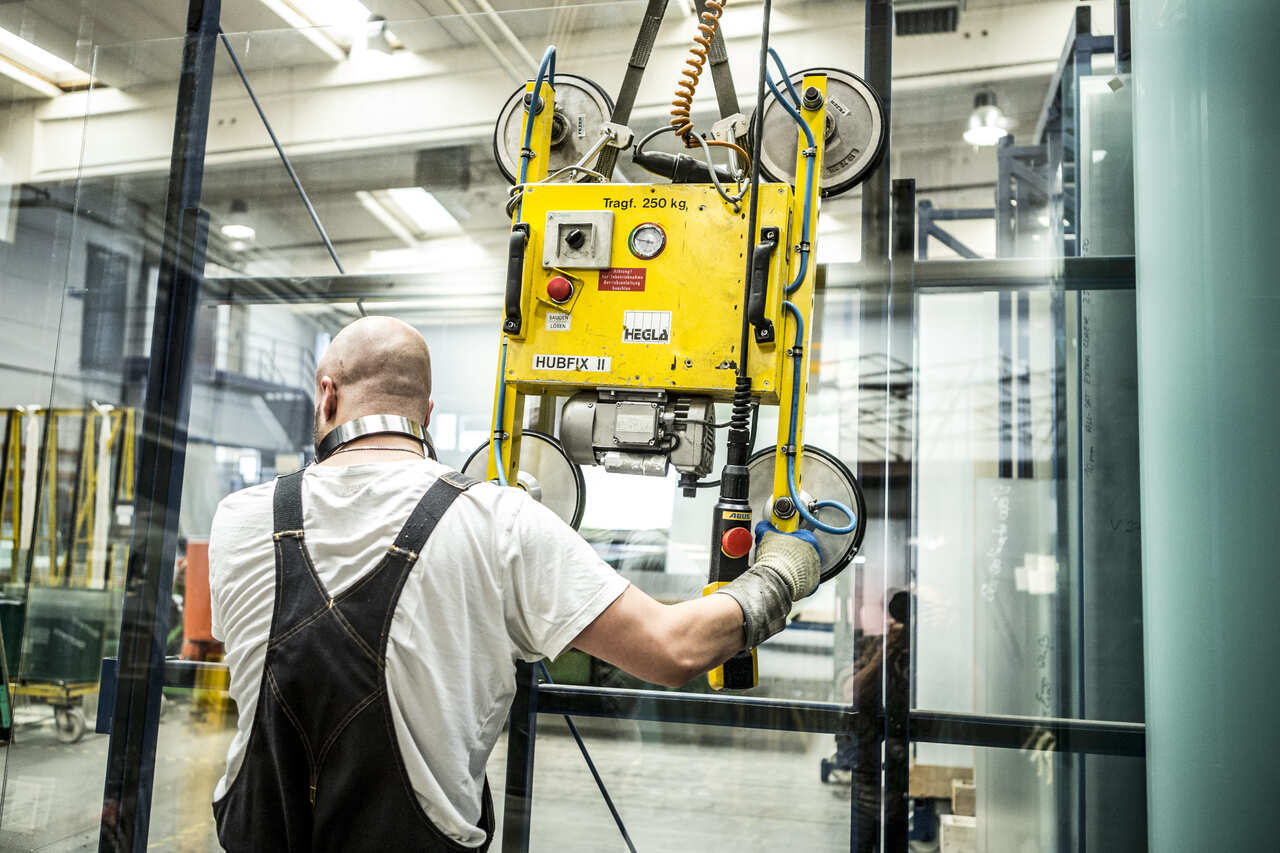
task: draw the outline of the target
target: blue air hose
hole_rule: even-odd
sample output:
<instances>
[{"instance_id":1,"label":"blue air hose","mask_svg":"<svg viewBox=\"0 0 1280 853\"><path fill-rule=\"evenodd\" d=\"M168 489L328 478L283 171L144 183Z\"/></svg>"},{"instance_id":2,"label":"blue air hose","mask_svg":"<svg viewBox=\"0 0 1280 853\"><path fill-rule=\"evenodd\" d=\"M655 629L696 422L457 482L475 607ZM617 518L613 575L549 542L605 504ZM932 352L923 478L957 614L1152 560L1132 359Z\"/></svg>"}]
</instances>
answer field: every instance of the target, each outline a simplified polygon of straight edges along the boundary
<instances>
[{"instance_id":1,"label":"blue air hose","mask_svg":"<svg viewBox=\"0 0 1280 853\"><path fill-rule=\"evenodd\" d=\"M792 314L797 326L795 340L791 353L793 364L793 376L787 457L788 488L791 499L802 519L816 529L830 534L843 535L854 532L859 524L854 511L837 501L827 500L817 501L814 510L830 507L844 514L850 522L845 526L837 527L818 520L809 510L800 498L796 477L796 451L803 353L804 335L804 322L802 314L792 302L784 300L782 306Z\"/></svg>"},{"instance_id":2,"label":"blue air hose","mask_svg":"<svg viewBox=\"0 0 1280 853\"><path fill-rule=\"evenodd\" d=\"M556 48L553 44L546 48L536 76L528 107L529 117L525 123L517 182L517 187L522 187L526 180L529 162L533 156L531 146L532 136L533 116L537 114L540 103L540 92L544 78L553 89L554 87ZM516 222L520 220L522 198L517 202L516 213Z\"/></svg>"},{"instance_id":3,"label":"blue air hose","mask_svg":"<svg viewBox=\"0 0 1280 853\"><path fill-rule=\"evenodd\" d=\"M506 369L507 341L504 335L502 347L498 393L491 439L491 446L494 454L499 484L504 487L508 485L502 451L502 420L505 407L505 379Z\"/></svg>"},{"instance_id":4,"label":"blue air hose","mask_svg":"<svg viewBox=\"0 0 1280 853\"><path fill-rule=\"evenodd\" d=\"M531 148L533 116L537 114L541 88L544 79L554 88L556 48L551 45L546 48L535 78L533 90L528 107L529 116L525 123L520 159L517 186L523 186L527 177L528 165L534 154ZM504 335L502 350L499 384L491 443L500 486L508 486L501 444L501 424L505 405L505 372L507 349L507 341ZM517 202L515 221L519 223L522 213L522 198Z\"/></svg>"},{"instance_id":5,"label":"blue air hose","mask_svg":"<svg viewBox=\"0 0 1280 853\"><path fill-rule=\"evenodd\" d=\"M808 147L803 153L806 159L804 201L798 268L796 276L786 288L785 294L789 295L800 287L806 277L809 258L810 228L814 183L816 152L816 144L812 131L802 118L798 110L800 99L776 50L770 48L769 53L781 74L786 88L794 100L794 104L785 99L766 70L766 83L778 102L798 125L805 135Z\"/></svg>"}]
</instances>

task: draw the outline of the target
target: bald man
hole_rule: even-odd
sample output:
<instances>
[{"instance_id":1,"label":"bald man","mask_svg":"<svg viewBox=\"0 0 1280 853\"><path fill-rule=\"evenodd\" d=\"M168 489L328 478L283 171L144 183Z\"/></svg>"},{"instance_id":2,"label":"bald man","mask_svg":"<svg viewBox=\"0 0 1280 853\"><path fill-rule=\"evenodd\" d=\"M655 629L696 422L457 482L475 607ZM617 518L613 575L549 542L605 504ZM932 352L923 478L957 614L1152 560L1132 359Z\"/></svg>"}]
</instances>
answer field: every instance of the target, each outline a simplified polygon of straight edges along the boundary
<instances>
[{"instance_id":1,"label":"bald man","mask_svg":"<svg viewBox=\"0 0 1280 853\"><path fill-rule=\"evenodd\" d=\"M214 635L223 641L240 720L213 802L220 843L229 851L471 851L488 849L494 816L484 769L515 694L514 662L554 658L571 645L651 682L677 687L781 629L794 600L814 590L820 564L813 537L764 532L754 567L719 593L672 605L661 604L621 579L571 528L520 489L473 481L423 456L423 444L410 434L382 433L356 437L305 470L232 494L220 502L212 527L209 558ZM366 317L336 335L316 369L316 444L338 427L370 415L390 415L426 427L432 410L430 352L418 331L393 318Z\"/></svg>"}]
</instances>

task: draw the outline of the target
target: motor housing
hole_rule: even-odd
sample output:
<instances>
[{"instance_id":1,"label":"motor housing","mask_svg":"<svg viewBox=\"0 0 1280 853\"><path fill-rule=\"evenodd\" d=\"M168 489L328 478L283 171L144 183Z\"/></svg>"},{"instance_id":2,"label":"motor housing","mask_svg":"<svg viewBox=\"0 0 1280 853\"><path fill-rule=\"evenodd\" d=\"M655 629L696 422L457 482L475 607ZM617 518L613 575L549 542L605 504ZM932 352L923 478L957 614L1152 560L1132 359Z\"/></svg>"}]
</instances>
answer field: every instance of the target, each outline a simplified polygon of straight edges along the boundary
<instances>
[{"instance_id":1,"label":"motor housing","mask_svg":"<svg viewBox=\"0 0 1280 853\"><path fill-rule=\"evenodd\" d=\"M599 465L612 472L665 477L670 464L682 473L702 477L712 470L715 449L713 400L710 396L674 395L660 390L600 389L577 393L566 401L561 411L560 438L571 460L583 465Z\"/></svg>"}]
</instances>

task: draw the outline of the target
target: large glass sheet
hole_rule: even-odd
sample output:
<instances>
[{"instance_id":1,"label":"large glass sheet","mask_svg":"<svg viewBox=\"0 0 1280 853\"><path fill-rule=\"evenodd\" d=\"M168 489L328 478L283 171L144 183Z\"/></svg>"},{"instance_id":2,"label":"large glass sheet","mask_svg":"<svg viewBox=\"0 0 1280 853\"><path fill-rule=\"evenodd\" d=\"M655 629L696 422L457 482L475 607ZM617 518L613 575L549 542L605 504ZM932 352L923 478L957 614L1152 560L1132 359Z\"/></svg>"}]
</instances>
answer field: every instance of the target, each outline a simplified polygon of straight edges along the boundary
<instances>
[{"instance_id":1,"label":"large glass sheet","mask_svg":"<svg viewBox=\"0 0 1280 853\"><path fill-rule=\"evenodd\" d=\"M989 208L991 217L954 219L948 240L921 232L918 257L1048 257L1039 285L971 287L890 302L888 278L910 283L909 262L889 271L862 266L862 193L824 200L819 229L821 275L808 391L807 438L855 470L868 496L870 525L858 560L796 609L793 626L761 647L758 697L834 701L866 713L855 737L763 733L632 722L590 724L587 736L641 849L690 846L712 837L750 848L780 837L801 849L851 848L849 779L869 820L880 821L885 773L911 765L912 794L929 767L968 772L989 812L987 850L1007 849L996 830L1020 810L1036 826L1021 835L1068 849L1061 828L1112 786L1137 791L1138 760L1080 760L1093 776L1059 767L1053 796L1034 807L997 797L997 780L1021 778L998 763L1014 753L923 744L881 746L885 708L1142 720L1135 473L1131 298L1126 292L1079 292L1064 284L1061 264L1097 219L1068 211L1114 211L1123 151L1111 75L1051 81L1042 68L994 84L1018 135L1018 152L973 149L959 140L973 98L916 39L896 40L893 177L912 177L935 210ZM194 337L195 368L168 652L195 661L221 658L208 626L207 539L220 498L303 465L310 457L314 365L333 334L362 312L394 314L421 329L436 353L432 434L442 461L457 468L488 439L506 245L508 184L492 161L493 122L548 40L560 44L558 67L616 93L644 3L626 2L405 20L402 6L378 27L271 30L232 9L228 36L349 277L341 278L225 53L218 48L202 201L211 218L207 279ZM42 144L0 223L0 282L24 316L3 316L15 341L4 406L35 404L57 417L19 411L9 422L25 460L48 460L39 509L0 529L0 574L24 624L66 626L90 597L101 626L79 666L113 650L131 521L125 485L147 363L181 42L165 39L100 47L93 58L102 84L57 98L37 118ZM672 478L633 478L589 468L583 534L622 576L664 602L696 596L705 579L712 490L685 499ZM160 733L150 841L163 848L215 849L209 803L235 721L235 709L218 690L168 688ZM106 738L92 735L54 756L54 731L44 722L11 752L2 831L21 845L96 838ZM618 841L570 739L545 716L537 745L533 849L601 849ZM837 2L778 2L773 43L791 64L862 69L863 14ZM965 20L961 60L1026 41L1056 62L1067 18L1039 8L1006 13L978 8ZM630 123L639 131L662 124L693 21L672 4ZM750 111L759 7L730 5L722 22L743 108ZM556 680L608 686L647 686L573 653L552 665ZM1051 82L1060 87L1066 125L1030 139ZM771 792L722 820L713 805L741 785ZM1076 115L1106 156L1062 151ZM901 664L909 639L912 680L905 694L881 667ZM694 108L701 129L717 119L707 77ZM762 411L756 448L772 444L777 415ZM1095 167L1077 182L1057 183L1063 162ZM501 790L504 744L489 763L495 792ZM651 180L623 156L621 180ZM20 720L52 717L19 701ZM1078 848L1115 849L1077 834ZM653 147L675 153L675 141L660 136ZM704 676L682 689L709 693ZM1125 250L1089 242L1094 255ZM37 675L24 654L20 677Z\"/></svg>"},{"instance_id":2,"label":"large glass sheet","mask_svg":"<svg viewBox=\"0 0 1280 853\"><path fill-rule=\"evenodd\" d=\"M93 732L101 659L117 650L123 585L134 519L133 463L141 395L137 386L148 320L145 294L149 263L110 187L81 189L73 182L78 154L60 180L37 180L43 154L34 125L55 94L73 117L61 141L77 150L85 140L84 94L62 94L60 88L7 72L0 84L0 338L4 343L0 371L0 609L5 673L3 771L0 847L18 850L96 844L107 741ZM13 32L32 39L54 33L30 3L6 4L0 21L12 43ZM59 79L88 79L88 75L66 63ZM89 56L72 57L88 68Z\"/></svg>"},{"instance_id":3,"label":"large glass sheet","mask_svg":"<svg viewBox=\"0 0 1280 853\"><path fill-rule=\"evenodd\" d=\"M706 850L727 848L760 852L785 847L809 851L848 851L850 843L850 788L848 781L822 780L819 768L829 749L829 736L614 720L577 722L630 838L638 850ZM624 848L620 833L563 721L540 717L534 789L531 851L590 851Z\"/></svg>"},{"instance_id":4,"label":"large glass sheet","mask_svg":"<svg viewBox=\"0 0 1280 853\"><path fill-rule=\"evenodd\" d=\"M389 35L406 46L389 56L374 51L346 61L336 82L316 43L342 34L287 31L228 36L348 273L387 278L359 307L355 296L332 297L322 278L336 272L222 49L217 60L202 206L211 213L208 279L195 333L195 367L180 526L186 547L174 591L171 653L189 659L219 659L207 625L207 537L216 502L228 493L295 469L310 456L311 379L318 355L336 331L364 310L398 316L421 328L437 353L433 433L442 461L459 467L487 438L492 384L505 233L505 183L491 161L491 124L519 79L491 55L475 51L469 22L459 19L390 22ZM104 47L96 59L142 109L114 110L112 89L83 95L88 140L73 168L70 145L50 147L48 172L57 174L59 152L97 214L133 223L138 239L114 242L112 250L151 257L158 243L180 42L172 40ZM682 498L673 479L643 481L647 498L637 503L635 479L591 470L584 533L629 580L668 602L695 595L705 578L706 529L714 497ZM218 692L169 688L159 744L152 835L156 843L212 844L208 803L227 745L235 711ZM837 619L837 602L852 601L851 571L839 588L830 585L804 604L799 616L806 625L772 641L761 652L762 695L848 700L853 664L845 652L833 653L833 636L849 648L853 617ZM822 358L814 360L810 440L856 465L858 435L855 400L860 377L883 368L858 350L856 294L845 290L823 299L833 306L822 318ZM619 5L637 17L643 4L613 4L608 15L585 8L579 38L560 48L560 69L587 74L614 90L622 70L606 46L620 30ZM845 198L832 203L823 231L835 258L856 259L857 205ZM670 17L654 66L683 52L684 18ZM516 33L538 32L537 16L513 14L503 17ZM665 74L648 77L640 98L659 101ZM777 420L761 416L759 447L766 447ZM138 302L144 307L155 277L140 276ZM429 223L414 217L422 203L444 215ZM728 29L738 39L752 36L748 23ZM362 135L361 110L379 131ZM602 669L596 683L620 683ZM649 110L640 121L662 121L661 113ZM63 127L80 118L68 106ZM146 334L131 327L145 354ZM421 104L421 109L392 109L391 104Z\"/></svg>"},{"instance_id":5,"label":"large glass sheet","mask_svg":"<svg viewBox=\"0 0 1280 853\"><path fill-rule=\"evenodd\" d=\"M1055 752L1052 738L1039 737L1020 749L963 747L931 745L939 763L919 763L912 769L911 792L914 802L912 838L922 849L971 850L980 853L1016 850L1039 851L1066 850L1146 850L1143 758L1105 755L1074 755ZM1105 790L1092 790L1102 784Z\"/></svg>"},{"instance_id":6,"label":"large glass sheet","mask_svg":"<svg viewBox=\"0 0 1280 853\"><path fill-rule=\"evenodd\" d=\"M919 432L915 486L917 554L916 707L982 713L1140 721L1142 714L1136 472L1136 392L1132 291L1063 291L1051 288L1032 292L927 293L918 300Z\"/></svg>"}]
</instances>

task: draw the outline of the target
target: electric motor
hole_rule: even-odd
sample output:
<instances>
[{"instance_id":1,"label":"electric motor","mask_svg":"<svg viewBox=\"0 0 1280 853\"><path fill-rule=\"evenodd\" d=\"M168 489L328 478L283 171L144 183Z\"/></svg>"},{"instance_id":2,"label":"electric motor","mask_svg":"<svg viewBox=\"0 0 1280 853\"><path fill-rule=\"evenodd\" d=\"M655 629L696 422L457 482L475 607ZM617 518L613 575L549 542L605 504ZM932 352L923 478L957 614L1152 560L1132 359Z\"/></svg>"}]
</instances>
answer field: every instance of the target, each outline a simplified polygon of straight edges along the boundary
<instances>
[{"instance_id":1,"label":"electric motor","mask_svg":"<svg viewBox=\"0 0 1280 853\"><path fill-rule=\"evenodd\" d=\"M712 470L715 449L713 399L705 396L671 395L664 391L616 389L580 392L567 400L561 412L560 437L571 460L584 465L599 465L612 472L665 476L670 464L682 473L702 477Z\"/></svg>"}]
</instances>

